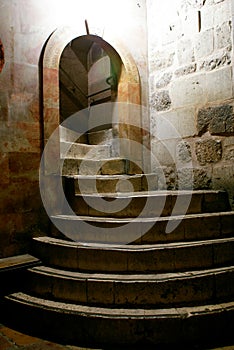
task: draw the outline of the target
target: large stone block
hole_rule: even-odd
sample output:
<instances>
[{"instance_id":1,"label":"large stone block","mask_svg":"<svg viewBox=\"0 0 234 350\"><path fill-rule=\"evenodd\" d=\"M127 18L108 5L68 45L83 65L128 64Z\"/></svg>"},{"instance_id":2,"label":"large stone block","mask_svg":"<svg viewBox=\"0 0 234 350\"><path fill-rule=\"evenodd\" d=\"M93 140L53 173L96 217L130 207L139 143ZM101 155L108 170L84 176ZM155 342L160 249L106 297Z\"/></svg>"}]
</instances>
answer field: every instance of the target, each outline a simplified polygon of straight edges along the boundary
<instances>
[{"instance_id":1,"label":"large stone block","mask_svg":"<svg viewBox=\"0 0 234 350\"><path fill-rule=\"evenodd\" d=\"M162 114L156 115L152 115L151 123L152 127L151 131L153 135L155 135L157 139L161 140L168 139L177 139L187 137L191 137L197 134L197 130L196 128L194 114L195 116L195 110L192 106L191 108L180 109L176 111L172 111L166 112Z\"/></svg>"},{"instance_id":2,"label":"large stone block","mask_svg":"<svg viewBox=\"0 0 234 350\"><path fill-rule=\"evenodd\" d=\"M169 140L165 140L152 143L152 159L153 165L152 163L153 168L159 166L170 165L175 164L176 158L176 149L177 139L173 139Z\"/></svg>"},{"instance_id":3,"label":"large stone block","mask_svg":"<svg viewBox=\"0 0 234 350\"><path fill-rule=\"evenodd\" d=\"M183 39L178 42L177 51L177 56L179 65L184 65L190 63L194 61L194 48L193 43L191 39Z\"/></svg>"},{"instance_id":4,"label":"large stone block","mask_svg":"<svg viewBox=\"0 0 234 350\"><path fill-rule=\"evenodd\" d=\"M208 129L211 134L224 134L233 133L234 131L234 124L233 107L230 105L222 105L220 106L210 107L198 110L197 122L198 134L200 135L204 133L205 133Z\"/></svg>"},{"instance_id":5,"label":"large stone block","mask_svg":"<svg viewBox=\"0 0 234 350\"><path fill-rule=\"evenodd\" d=\"M199 164L204 165L208 164L209 163L215 163L221 160L222 154L222 145L220 140L208 139L204 139L206 140L200 140L195 143L195 148L196 154Z\"/></svg>"},{"instance_id":6,"label":"large stone block","mask_svg":"<svg viewBox=\"0 0 234 350\"><path fill-rule=\"evenodd\" d=\"M203 30L205 30L213 28L214 26L215 9L214 6L205 6L202 8L201 15L201 21Z\"/></svg>"},{"instance_id":7,"label":"large stone block","mask_svg":"<svg viewBox=\"0 0 234 350\"><path fill-rule=\"evenodd\" d=\"M218 6L215 6L214 9L215 13L214 20L214 27L226 22L227 22L230 20L232 11L232 1L220 0L214 0L214 4L218 4Z\"/></svg>"},{"instance_id":8,"label":"large stone block","mask_svg":"<svg viewBox=\"0 0 234 350\"><path fill-rule=\"evenodd\" d=\"M215 30L215 47L218 49L231 45L231 28L230 21L224 23L220 26L217 26Z\"/></svg>"},{"instance_id":9,"label":"large stone block","mask_svg":"<svg viewBox=\"0 0 234 350\"><path fill-rule=\"evenodd\" d=\"M205 57L209 55L213 52L214 46L213 29L210 29L199 33L195 38L195 49L194 47L195 53L195 58L198 59Z\"/></svg>"},{"instance_id":10,"label":"large stone block","mask_svg":"<svg viewBox=\"0 0 234 350\"><path fill-rule=\"evenodd\" d=\"M207 102L214 102L232 98L233 97L232 76L232 67L227 67L208 73L206 79L206 84Z\"/></svg>"},{"instance_id":11,"label":"large stone block","mask_svg":"<svg viewBox=\"0 0 234 350\"><path fill-rule=\"evenodd\" d=\"M204 73L199 75L194 75L181 77L181 78L173 81L170 86L170 94L172 102L172 107L184 107L190 105L192 106L204 104L206 101L206 77Z\"/></svg>"}]
</instances>

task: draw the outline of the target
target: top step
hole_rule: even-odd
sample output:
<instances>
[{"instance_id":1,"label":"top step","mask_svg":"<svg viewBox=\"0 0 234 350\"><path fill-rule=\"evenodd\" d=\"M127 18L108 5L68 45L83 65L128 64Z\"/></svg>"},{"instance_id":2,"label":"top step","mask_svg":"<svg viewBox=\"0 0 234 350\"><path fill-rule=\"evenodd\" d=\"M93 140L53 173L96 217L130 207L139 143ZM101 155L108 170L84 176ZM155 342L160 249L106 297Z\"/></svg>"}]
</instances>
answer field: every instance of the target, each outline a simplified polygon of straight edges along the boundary
<instances>
[{"instance_id":1,"label":"top step","mask_svg":"<svg viewBox=\"0 0 234 350\"><path fill-rule=\"evenodd\" d=\"M109 144L112 142L113 136L113 132L111 127L110 129L106 129L98 131L93 131L88 133L88 143L91 145L97 145L102 143Z\"/></svg>"},{"instance_id":2,"label":"top step","mask_svg":"<svg viewBox=\"0 0 234 350\"><path fill-rule=\"evenodd\" d=\"M65 141L61 141L60 144L60 157L63 158L73 158L77 159L81 158L90 159L104 159L108 158L112 156L111 151L111 145L107 145L103 144L99 145L90 145L79 143L69 142Z\"/></svg>"}]
</instances>

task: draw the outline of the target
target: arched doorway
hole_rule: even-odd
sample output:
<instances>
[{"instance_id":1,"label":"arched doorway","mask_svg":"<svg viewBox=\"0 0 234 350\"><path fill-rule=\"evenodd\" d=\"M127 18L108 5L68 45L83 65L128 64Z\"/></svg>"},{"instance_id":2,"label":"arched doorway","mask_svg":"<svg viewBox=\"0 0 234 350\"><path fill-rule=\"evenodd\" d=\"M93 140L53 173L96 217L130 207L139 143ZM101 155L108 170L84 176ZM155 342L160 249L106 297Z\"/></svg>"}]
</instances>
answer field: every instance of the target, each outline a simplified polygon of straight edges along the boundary
<instances>
[{"instance_id":1,"label":"arched doorway","mask_svg":"<svg viewBox=\"0 0 234 350\"><path fill-rule=\"evenodd\" d=\"M121 138L130 139L142 144L142 125L140 109L138 107L138 111L134 116L134 127L131 127L131 104L141 105L140 80L138 70L135 63L127 49L115 38L111 37L105 40L98 36L94 35L87 35L79 30L69 27L64 27L54 31L47 42L43 57L43 111L44 141L46 142L54 130L56 130L60 124L61 119L60 100L60 85L59 81L60 65L61 56L66 46L77 38L82 38L93 43L98 43L112 59L112 63L117 70L118 80L118 84L111 93L116 94L116 101L124 103L123 111L119 113L119 117L118 136ZM122 156L131 154L133 160L135 150L131 148L131 143L129 143L128 149L121 150ZM59 159L59 131L56 144L54 150L55 154ZM142 154L137 153L135 157L139 164L142 160ZM118 65L121 61L121 69L118 70Z\"/></svg>"}]
</instances>

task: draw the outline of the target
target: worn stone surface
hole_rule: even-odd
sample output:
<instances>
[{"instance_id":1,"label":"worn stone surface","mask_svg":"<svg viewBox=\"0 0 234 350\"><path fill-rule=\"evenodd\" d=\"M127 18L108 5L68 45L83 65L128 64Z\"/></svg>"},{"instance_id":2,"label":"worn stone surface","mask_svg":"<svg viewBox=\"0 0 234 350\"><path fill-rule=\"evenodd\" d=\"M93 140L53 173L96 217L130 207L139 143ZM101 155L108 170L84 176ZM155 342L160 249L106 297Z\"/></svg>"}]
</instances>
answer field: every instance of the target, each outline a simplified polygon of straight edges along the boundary
<instances>
[{"instance_id":1,"label":"worn stone surface","mask_svg":"<svg viewBox=\"0 0 234 350\"><path fill-rule=\"evenodd\" d=\"M166 72L156 80L156 88L162 88L168 85L170 82L172 78L172 73L170 72Z\"/></svg>"},{"instance_id":2,"label":"worn stone surface","mask_svg":"<svg viewBox=\"0 0 234 350\"><path fill-rule=\"evenodd\" d=\"M198 134L200 135L204 133L208 130L209 130L211 134L224 134L233 133L234 131L234 124L233 107L230 105L222 105L220 106L210 107L198 110L197 121Z\"/></svg>"},{"instance_id":3,"label":"worn stone surface","mask_svg":"<svg viewBox=\"0 0 234 350\"><path fill-rule=\"evenodd\" d=\"M162 114L158 115L151 115L151 124L152 136L157 139L161 140L178 139L196 136L197 132L196 125L194 118L194 114L195 110L191 107L186 108L179 109L176 111L166 111Z\"/></svg>"},{"instance_id":4,"label":"worn stone surface","mask_svg":"<svg viewBox=\"0 0 234 350\"><path fill-rule=\"evenodd\" d=\"M187 163L191 161L192 160L191 153L191 147L189 143L184 141L181 141L177 146L176 153L177 155L177 159L183 163Z\"/></svg>"},{"instance_id":5,"label":"worn stone surface","mask_svg":"<svg viewBox=\"0 0 234 350\"><path fill-rule=\"evenodd\" d=\"M165 190L165 189L169 190L173 190L177 189L177 175L175 167L171 166L161 166L163 167L155 168L154 170L157 175L158 179L158 189L161 190Z\"/></svg>"},{"instance_id":6,"label":"worn stone surface","mask_svg":"<svg viewBox=\"0 0 234 350\"><path fill-rule=\"evenodd\" d=\"M231 64L231 54L230 49L226 50L225 50L212 55L207 58L199 65L199 69L202 70L210 71L226 66Z\"/></svg>"},{"instance_id":7,"label":"worn stone surface","mask_svg":"<svg viewBox=\"0 0 234 350\"><path fill-rule=\"evenodd\" d=\"M179 77L185 75L192 73L194 73L195 72L197 67L196 63L194 63L192 64L178 68L175 72L175 75Z\"/></svg>"},{"instance_id":8,"label":"worn stone surface","mask_svg":"<svg viewBox=\"0 0 234 350\"><path fill-rule=\"evenodd\" d=\"M208 139L204 140L200 140L195 143L196 154L198 161L201 165L205 165L208 163L215 163L219 161L221 159L222 155L222 145L220 140Z\"/></svg>"},{"instance_id":9,"label":"worn stone surface","mask_svg":"<svg viewBox=\"0 0 234 350\"><path fill-rule=\"evenodd\" d=\"M208 170L210 169L192 168L183 168L178 170L178 184L179 188L184 189L192 189L196 190L201 189L210 189L212 186L212 182L211 171Z\"/></svg>"},{"instance_id":10,"label":"worn stone surface","mask_svg":"<svg viewBox=\"0 0 234 350\"><path fill-rule=\"evenodd\" d=\"M221 69L216 70L207 74L206 79L206 81L207 101L216 103L216 101L220 101L228 99L231 99L233 95L232 78L232 66L228 66Z\"/></svg>"},{"instance_id":11,"label":"worn stone surface","mask_svg":"<svg viewBox=\"0 0 234 350\"><path fill-rule=\"evenodd\" d=\"M165 52L155 51L153 52L151 58L151 67L152 71L161 69L169 67L173 64L175 54L174 50L169 50Z\"/></svg>"},{"instance_id":12,"label":"worn stone surface","mask_svg":"<svg viewBox=\"0 0 234 350\"><path fill-rule=\"evenodd\" d=\"M180 107L184 107L190 105L192 106L204 104L206 100L205 90L206 92L206 79L205 75L201 74L196 76L190 75L179 78L181 79L173 80L170 87L170 94L172 102L172 106L175 108Z\"/></svg>"},{"instance_id":13,"label":"worn stone surface","mask_svg":"<svg viewBox=\"0 0 234 350\"><path fill-rule=\"evenodd\" d=\"M152 101L151 105L158 111L162 111L167 110L170 108L171 104L171 99L168 91L164 90L162 91L155 92L153 96L152 97Z\"/></svg>"}]
</instances>

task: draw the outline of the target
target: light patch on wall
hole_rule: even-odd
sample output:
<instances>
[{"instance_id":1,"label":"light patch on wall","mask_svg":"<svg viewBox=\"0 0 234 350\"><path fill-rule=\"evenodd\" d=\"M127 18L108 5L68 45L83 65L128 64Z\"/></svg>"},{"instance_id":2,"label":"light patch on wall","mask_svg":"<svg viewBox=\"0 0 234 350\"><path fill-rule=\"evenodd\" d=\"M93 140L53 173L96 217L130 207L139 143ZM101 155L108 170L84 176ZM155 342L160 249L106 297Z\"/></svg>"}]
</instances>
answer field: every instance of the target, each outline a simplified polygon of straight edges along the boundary
<instances>
[{"instance_id":1,"label":"light patch on wall","mask_svg":"<svg viewBox=\"0 0 234 350\"><path fill-rule=\"evenodd\" d=\"M4 55L4 50L3 45L1 39L0 40L0 74L2 70L5 62Z\"/></svg>"},{"instance_id":2,"label":"light patch on wall","mask_svg":"<svg viewBox=\"0 0 234 350\"><path fill-rule=\"evenodd\" d=\"M127 27L129 27L131 22L135 16L137 12L142 12L143 7L142 0L137 1L133 0L118 0L118 6L113 7L113 3L108 0L101 0L97 1L89 0L82 2L75 0L67 0L67 6L64 6L64 2L59 2L56 0L50 0L50 5L53 10L53 18L55 18L58 26L67 26L75 27L79 26L81 22L85 30L85 21L86 19L90 30L90 34L98 35L108 28L108 33L114 31L125 32ZM134 14L129 17L129 13ZM54 9L52 5L52 4L54 4Z\"/></svg>"}]
</instances>

